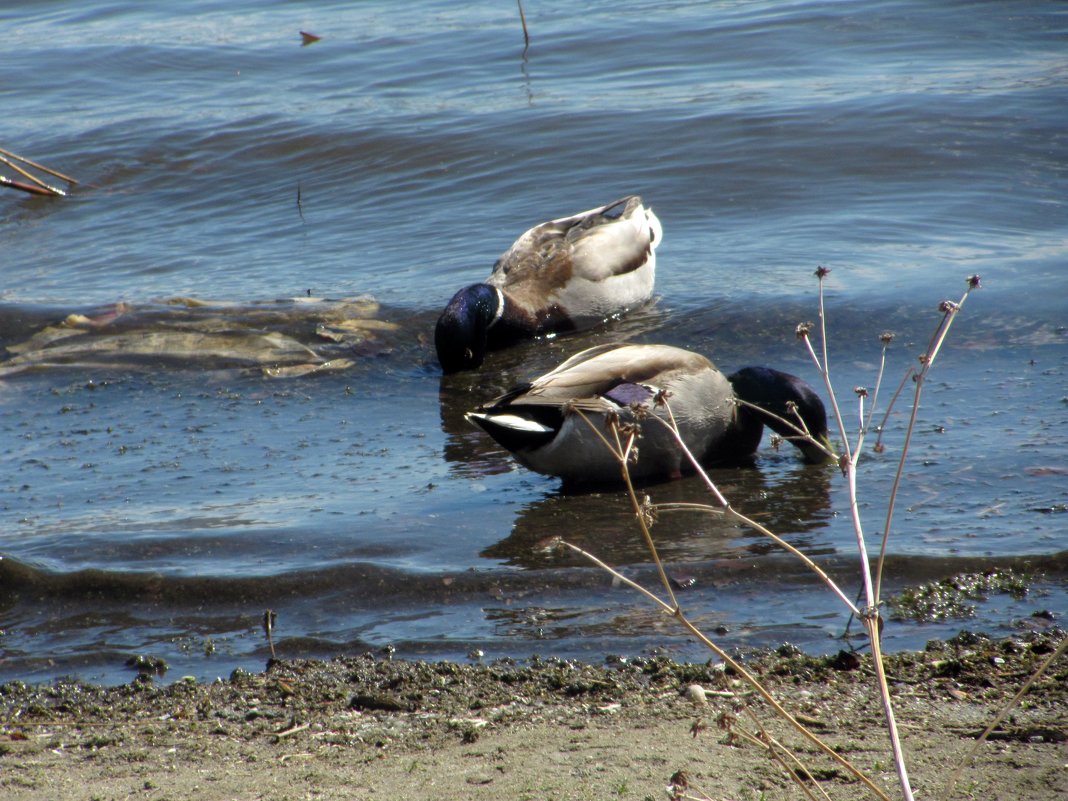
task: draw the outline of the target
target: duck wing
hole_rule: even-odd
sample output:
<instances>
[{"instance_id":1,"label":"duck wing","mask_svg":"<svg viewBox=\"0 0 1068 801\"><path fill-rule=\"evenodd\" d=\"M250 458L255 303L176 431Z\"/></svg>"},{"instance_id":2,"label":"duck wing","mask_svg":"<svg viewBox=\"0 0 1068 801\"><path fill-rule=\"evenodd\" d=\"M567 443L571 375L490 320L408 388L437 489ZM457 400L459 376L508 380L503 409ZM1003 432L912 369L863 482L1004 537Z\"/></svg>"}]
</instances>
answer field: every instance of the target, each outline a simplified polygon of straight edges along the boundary
<instances>
[{"instance_id":1,"label":"duck wing","mask_svg":"<svg viewBox=\"0 0 1068 801\"><path fill-rule=\"evenodd\" d=\"M562 287L577 276L589 281L600 281L637 270L646 264L661 235L660 223L652 212L645 209L639 196L633 195L575 215L545 222L526 231L498 260L487 282L499 286L513 288L535 280L546 292Z\"/></svg>"},{"instance_id":2,"label":"duck wing","mask_svg":"<svg viewBox=\"0 0 1068 801\"><path fill-rule=\"evenodd\" d=\"M483 409L500 409L504 407L541 406L573 407L591 411L606 411L613 407L627 406L635 402L649 402L658 390L670 386L673 378L715 368L704 356L672 346L610 343L588 349L573 356L551 371L487 404Z\"/></svg>"}]
</instances>

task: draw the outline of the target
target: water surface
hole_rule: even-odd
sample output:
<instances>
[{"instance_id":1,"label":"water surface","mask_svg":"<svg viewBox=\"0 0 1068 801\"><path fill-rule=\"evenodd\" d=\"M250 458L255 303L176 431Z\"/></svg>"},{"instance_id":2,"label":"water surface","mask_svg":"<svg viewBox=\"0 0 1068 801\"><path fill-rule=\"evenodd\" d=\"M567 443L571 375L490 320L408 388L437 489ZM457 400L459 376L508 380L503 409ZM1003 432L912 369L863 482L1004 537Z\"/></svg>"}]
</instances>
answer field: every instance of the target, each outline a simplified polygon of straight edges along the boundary
<instances>
[{"instance_id":1,"label":"water surface","mask_svg":"<svg viewBox=\"0 0 1068 801\"><path fill-rule=\"evenodd\" d=\"M224 354L166 359L115 352L0 377L0 679L48 680L67 673L112 683L130 678L125 659L140 652L166 658L175 674L207 678L262 664L269 652L259 621L268 607L279 614L274 646L285 657L394 648L398 655L464 659L557 654L591 659L661 650L689 660L708 656L657 612L598 570L541 546L546 537L562 535L644 581L653 578L622 492L562 495L555 480L523 471L461 418L470 406L606 338L675 343L707 353L725 369L761 363L817 378L793 328L817 317L815 266L825 264L833 380L854 418L853 386L874 386L882 330L895 331L883 400L928 341L943 298L959 299L969 274L981 275L928 382L891 541L888 589L961 571L1017 566L1039 572L1029 598L991 597L968 622L887 625L886 647L911 648L966 627L1003 635L1042 624L1033 611L1067 612L1065 426L1068 409L1068 223L1064 192L1068 151L1068 17L1057 3L664 3L524 4L532 43L525 53L515 7L496 3L241 3L11 4L0 15L9 39L0 77L6 87L2 146L49 164L83 181L62 201L0 194L0 346L14 348L75 313L94 321L131 308L173 325L182 296L220 302L229 327L266 307L285 310L284 318L262 323L288 367L309 363L299 348L352 362L299 377L270 378L259 363ZM526 226L638 191L664 221L656 302L621 322L492 355L481 372L442 380L428 338L437 314L456 288L479 279ZM848 617L810 575L756 536L708 515L673 514L654 529L687 608L729 648L790 642L817 653L838 650ZM807 467L765 442L754 468L714 473L729 498L831 569L851 594L859 589L845 487L835 470ZM871 540L878 538L906 416L889 420L886 453L869 455L862 470L862 509ZM332 343L316 335L326 306L373 294L385 327L364 338ZM688 479L648 490L662 502L704 500L699 481ZM302 48L301 29L323 38Z\"/></svg>"}]
</instances>

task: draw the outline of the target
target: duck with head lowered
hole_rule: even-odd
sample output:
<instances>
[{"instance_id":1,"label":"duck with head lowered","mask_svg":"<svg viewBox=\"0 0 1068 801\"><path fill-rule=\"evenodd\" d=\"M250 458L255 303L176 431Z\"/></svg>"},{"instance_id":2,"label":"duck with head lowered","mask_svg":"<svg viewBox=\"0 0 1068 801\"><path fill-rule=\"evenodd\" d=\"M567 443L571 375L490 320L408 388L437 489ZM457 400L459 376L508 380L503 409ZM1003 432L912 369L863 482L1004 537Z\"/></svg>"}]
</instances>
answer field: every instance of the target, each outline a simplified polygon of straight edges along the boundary
<instances>
[{"instance_id":1,"label":"duck with head lowered","mask_svg":"<svg viewBox=\"0 0 1068 801\"><path fill-rule=\"evenodd\" d=\"M765 367L746 367L726 377L703 355L673 346L615 343L597 346L578 353L553 370L468 413L466 417L514 455L521 464L538 472L561 477L566 485L619 483L622 479L620 465L599 434L610 438L608 421L640 426L636 460L629 468L633 478L654 480L679 477L690 466L669 428L649 416L669 420L669 410L688 449L702 465L743 463L752 458L760 442L765 424L794 444L808 462L826 462L830 454L825 406L812 387L798 377ZM809 433L811 440L778 419L783 418Z\"/></svg>"},{"instance_id":2,"label":"duck with head lowered","mask_svg":"<svg viewBox=\"0 0 1068 801\"><path fill-rule=\"evenodd\" d=\"M646 302L652 295L655 276L655 251L663 235L660 221L636 194L578 214L542 223L523 233L497 261L487 281L464 287L452 298L437 322L434 338L439 361L445 374L481 366L486 352L538 335L592 326Z\"/></svg>"}]
</instances>

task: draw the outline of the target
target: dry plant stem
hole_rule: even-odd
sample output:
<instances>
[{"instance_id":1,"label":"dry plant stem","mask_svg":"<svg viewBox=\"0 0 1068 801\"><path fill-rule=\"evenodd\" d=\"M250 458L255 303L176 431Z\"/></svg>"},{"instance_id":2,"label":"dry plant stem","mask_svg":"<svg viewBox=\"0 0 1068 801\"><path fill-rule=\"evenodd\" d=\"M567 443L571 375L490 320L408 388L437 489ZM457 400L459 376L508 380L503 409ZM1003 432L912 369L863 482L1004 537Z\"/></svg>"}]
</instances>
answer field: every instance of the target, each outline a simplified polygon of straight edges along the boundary
<instances>
[{"instance_id":1,"label":"dry plant stem","mask_svg":"<svg viewBox=\"0 0 1068 801\"><path fill-rule=\"evenodd\" d=\"M662 584L670 599L673 606L677 609L678 604L665 570L653 543L652 538L632 484L629 479L629 472L626 467L636 435L632 433L629 437L625 449L620 442L618 426L612 425L612 431L617 444L614 448L597 429L589 418L579 409L574 410L593 431L598 434L619 461L637 519L647 546L650 550Z\"/></svg>"},{"instance_id":2,"label":"dry plant stem","mask_svg":"<svg viewBox=\"0 0 1068 801\"><path fill-rule=\"evenodd\" d=\"M882 348L880 364L877 374L867 418L862 421L861 439L868 433L870 429L872 418L877 407L877 403L883 377L885 373L886 358L888 345L884 344ZM861 451L861 445L858 443L857 451Z\"/></svg>"},{"instance_id":3,"label":"dry plant stem","mask_svg":"<svg viewBox=\"0 0 1068 801\"><path fill-rule=\"evenodd\" d=\"M57 196L53 192L39 187L35 185L10 179L0 174L0 187L5 187L14 189L28 193L41 196L53 197Z\"/></svg>"},{"instance_id":4,"label":"dry plant stem","mask_svg":"<svg viewBox=\"0 0 1068 801\"><path fill-rule=\"evenodd\" d=\"M671 600L669 604L585 551L569 543L565 544L607 571L626 585L636 589L670 614L688 631L746 680L784 720L788 722L802 735L844 767L882 799L890 800L875 784L843 757L839 755L783 708L753 675L712 641L685 616L672 591L642 512L629 472L627 458L635 436L631 434L626 451L619 442L618 426L611 426L618 445L614 449L594 426L591 420L578 409L573 409L607 444L620 463L621 472L648 548ZM799 556L817 572L834 592L852 609L857 610L832 580L809 559L762 526L734 511L682 439L670 407L665 398L664 403L670 422L652 414L651 418L668 427L687 459L703 478L710 491L720 502L726 513L768 535Z\"/></svg>"},{"instance_id":5,"label":"dry plant stem","mask_svg":"<svg viewBox=\"0 0 1068 801\"><path fill-rule=\"evenodd\" d=\"M796 421L782 417L758 405L739 398L734 398L733 402L739 406L749 408L786 425L793 429L799 437L811 444L815 444L830 458L837 460L837 455L823 442L813 437L799 412L795 410Z\"/></svg>"},{"instance_id":6,"label":"dry plant stem","mask_svg":"<svg viewBox=\"0 0 1068 801\"><path fill-rule=\"evenodd\" d=\"M853 457L845 425L830 378L824 293L824 275L818 272L819 300L819 313L822 360L818 358L811 345L810 338L806 335L804 340L809 350L810 355L821 374L831 402L837 425L847 455L851 460Z\"/></svg>"},{"instance_id":7,"label":"dry plant stem","mask_svg":"<svg viewBox=\"0 0 1068 801\"><path fill-rule=\"evenodd\" d=\"M921 369L914 375L915 389L909 423L906 430L898 466L889 496L879 555L875 572L875 588L874 603L878 605L881 595L881 582L897 494L904 472L904 468L917 418L924 382L948 333L950 326L966 300L973 286L978 286L978 277L973 277L958 304L947 302L943 304L944 314L939 326L932 338L926 351L921 357Z\"/></svg>"},{"instance_id":8,"label":"dry plant stem","mask_svg":"<svg viewBox=\"0 0 1068 801\"><path fill-rule=\"evenodd\" d=\"M642 513L641 504L638 499L632 483L629 479L629 472L626 466L635 435L631 434L629 438L622 462L623 470L629 496L639 524L643 537L652 557L662 584L670 600L672 606L676 611L681 608L676 598L649 530L645 515ZM618 439L618 427L613 427Z\"/></svg>"},{"instance_id":9,"label":"dry plant stem","mask_svg":"<svg viewBox=\"0 0 1068 801\"><path fill-rule=\"evenodd\" d=\"M55 195L63 196L67 195L64 191L48 184L22 168L6 157L0 155L0 162L10 167L35 184L40 187Z\"/></svg>"},{"instance_id":10,"label":"dry plant stem","mask_svg":"<svg viewBox=\"0 0 1068 801\"><path fill-rule=\"evenodd\" d=\"M815 801L815 794L812 790L817 790L826 801L830 801L829 795L817 784L813 784L811 790L797 771L803 771L803 775L811 776L811 772L804 765L798 757L783 744L770 734L752 710L746 706L745 711L759 730L763 740L757 740L780 765L808 798ZM786 757L793 765L787 765Z\"/></svg>"},{"instance_id":11,"label":"dry plant stem","mask_svg":"<svg viewBox=\"0 0 1068 801\"><path fill-rule=\"evenodd\" d=\"M839 405L830 378L824 297L824 277L826 273L822 269L817 271L819 279L819 300L820 332L823 356L822 364L816 355L806 334L803 338L817 367L822 374L846 452L840 464L847 481L851 517L858 547L858 554L867 606L860 616L868 633L871 645L874 665L901 791L905 801L913 801L913 795L895 718L879 640L879 617L876 590L873 584L872 574L859 507L857 488L857 461L859 457L859 447L851 448Z\"/></svg>"},{"instance_id":12,"label":"dry plant stem","mask_svg":"<svg viewBox=\"0 0 1068 801\"><path fill-rule=\"evenodd\" d=\"M725 514L723 510L705 504L682 502L670 502L668 503L659 503L654 505L658 512L687 511L699 512L724 516Z\"/></svg>"},{"instance_id":13,"label":"dry plant stem","mask_svg":"<svg viewBox=\"0 0 1068 801\"><path fill-rule=\"evenodd\" d=\"M831 380L828 361L828 340L826 332L826 320L824 296L824 274L818 271L819 281L819 312L821 341L823 357L822 362L816 355L808 336L803 338L814 361L822 376L828 394L845 451L845 457L840 463L846 476L850 503L850 512L857 540L866 600L869 607L875 607L875 597L867 551L859 509L856 485L856 463L859 451L850 447L848 434Z\"/></svg>"},{"instance_id":14,"label":"dry plant stem","mask_svg":"<svg viewBox=\"0 0 1068 801\"><path fill-rule=\"evenodd\" d=\"M607 572L620 582L637 591L672 616L691 634L740 676L794 729L853 775L883 801L890 801L889 797L866 776L797 720L779 703L754 675L711 640L687 618L678 606L673 606L583 549L564 540L564 545Z\"/></svg>"},{"instance_id":15,"label":"dry plant stem","mask_svg":"<svg viewBox=\"0 0 1068 801\"><path fill-rule=\"evenodd\" d=\"M882 436L885 430L887 422L894 407L901 393L909 380L915 373L915 369L910 367L905 373L889 403L881 421L879 425L879 431L876 442L877 446L881 444L882 440Z\"/></svg>"},{"instance_id":16,"label":"dry plant stem","mask_svg":"<svg viewBox=\"0 0 1068 801\"><path fill-rule=\"evenodd\" d=\"M1068 650L1068 635L1060 641L1059 645L1029 678L1015 695L1005 706L977 739L947 782L943 797L947 799L951 798L956 783L959 779L961 773L990 734L1017 704L1022 697L1056 660Z\"/></svg>"},{"instance_id":17,"label":"dry plant stem","mask_svg":"<svg viewBox=\"0 0 1068 801\"><path fill-rule=\"evenodd\" d=\"M737 511L730 505L679 435L673 416L670 422L654 416L655 419L671 431L678 445L697 474L701 476L706 486L722 506L721 510L711 509L712 512L719 512L732 519L771 539L778 545L797 557L818 576L835 595L856 615L860 616L860 610L844 593L829 575L805 554L757 522ZM667 413L671 414L669 405Z\"/></svg>"},{"instance_id":18,"label":"dry plant stem","mask_svg":"<svg viewBox=\"0 0 1068 801\"><path fill-rule=\"evenodd\" d=\"M26 158L1 148L0 149L0 155L6 156L7 158L16 160L29 165L34 168L65 181L70 184L78 184L79 182L71 177Z\"/></svg>"},{"instance_id":19,"label":"dry plant stem","mask_svg":"<svg viewBox=\"0 0 1068 801\"><path fill-rule=\"evenodd\" d=\"M876 675L891 744L903 797L909 801L913 799L912 791L896 721L882 654L877 610L874 615L864 616L862 620L868 633Z\"/></svg>"},{"instance_id":20,"label":"dry plant stem","mask_svg":"<svg viewBox=\"0 0 1068 801\"><path fill-rule=\"evenodd\" d=\"M521 0L517 0L517 4L521 20L525 46L523 53L525 56L529 47L530 41L526 22Z\"/></svg>"}]
</instances>

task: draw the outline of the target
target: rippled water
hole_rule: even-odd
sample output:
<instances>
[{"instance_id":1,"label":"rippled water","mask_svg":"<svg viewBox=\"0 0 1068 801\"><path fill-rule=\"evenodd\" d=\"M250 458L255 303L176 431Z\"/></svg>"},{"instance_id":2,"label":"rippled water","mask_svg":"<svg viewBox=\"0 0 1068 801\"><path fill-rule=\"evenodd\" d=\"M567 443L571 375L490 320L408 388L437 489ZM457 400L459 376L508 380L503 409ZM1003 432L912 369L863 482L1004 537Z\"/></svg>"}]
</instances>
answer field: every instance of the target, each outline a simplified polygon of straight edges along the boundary
<instances>
[{"instance_id":1,"label":"rippled water","mask_svg":"<svg viewBox=\"0 0 1068 801\"><path fill-rule=\"evenodd\" d=\"M0 445L0 678L46 679L65 674L122 682L131 654L163 656L177 675L216 676L269 655L259 621L266 608L277 610L279 655L348 653L392 645L401 656L450 657L555 654L592 658L660 649L684 658L706 657L664 618L598 570L538 547L546 536L563 535L643 580L652 576L622 493L563 496L554 480L523 471L461 419L467 408L587 345L613 338L681 344L707 353L725 368L763 362L814 378L793 326L816 315L815 265L829 265L828 303L835 385L844 393L874 381L880 331L897 331L887 382L894 385L936 326L938 301L961 296L966 275L980 273L985 288L970 297L928 384L891 546L890 589L964 570L1028 564L1041 575L1026 600L997 596L980 605L977 619L939 625L887 624L887 647L913 647L966 626L1003 634L1030 623L1032 611L1068 612L1066 421L1068 414L1068 223L1064 190L1068 159L1068 15L1058 3L897 3L524 3L532 44L525 54L516 8L505 3L197 3L185 12L168 3L8 3L0 13L8 39L0 74L6 92L0 146L49 164L83 181L62 201L0 193ZM487 274L495 258L528 225L639 191L665 224L655 303L602 329L495 353L481 373L442 380L427 335L452 291ZM812 651L837 650L847 619L831 596L765 542L714 517L666 515L655 529L686 606L730 648L792 641ZM835 471L808 467L764 444L755 469L716 472L727 495L858 589L844 485ZM270 357L299 372L304 347L349 360L335 371L270 379L239 348L131 355L129 338L36 370L23 344L74 312L96 321L115 318L135 332L186 325L272 332ZM887 454L871 454L861 475L866 526L876 536L896 464L904 415L893 417ZM331 344L316 334L338 304L371 293L383 326ZM649 489L655 501L703 501L700 484L690 479ZM223 303L201 311L164 300L191 297ZM323 38L301 47L301 29Z\"/></svg>"}]
</instances>

